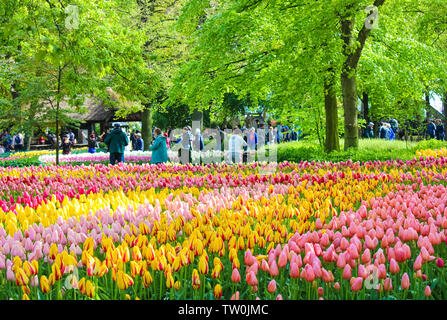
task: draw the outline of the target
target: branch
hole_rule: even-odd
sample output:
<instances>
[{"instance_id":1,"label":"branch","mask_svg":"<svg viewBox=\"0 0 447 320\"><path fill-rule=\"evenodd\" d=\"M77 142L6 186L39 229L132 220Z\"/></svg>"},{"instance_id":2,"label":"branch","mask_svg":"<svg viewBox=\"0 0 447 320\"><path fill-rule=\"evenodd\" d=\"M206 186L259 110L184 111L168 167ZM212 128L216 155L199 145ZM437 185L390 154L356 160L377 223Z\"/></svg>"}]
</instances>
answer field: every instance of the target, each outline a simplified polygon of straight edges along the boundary
<instances>
[{"instance_id":1,"label":"branch","mask_svg":"<svg viewBox=\"0 0 447 320\"><path fill-rule=\"evenodd\" d=\"M364 24L358 35L357 40L360 44L352 54L348 55L348 58L346 62L351 68L356 69L357 66L366 41L372 30L365 25ZM378 8L384 4L385 0L375 0L373 5ZM349 45L349 40L351 39L351 35L343 35L346 45ZM347 26L347 24L352 23L350 20L345 20L343 22L345 29ZM352 33L352 28L351 31Z\"/></svg>"}]
</instances>

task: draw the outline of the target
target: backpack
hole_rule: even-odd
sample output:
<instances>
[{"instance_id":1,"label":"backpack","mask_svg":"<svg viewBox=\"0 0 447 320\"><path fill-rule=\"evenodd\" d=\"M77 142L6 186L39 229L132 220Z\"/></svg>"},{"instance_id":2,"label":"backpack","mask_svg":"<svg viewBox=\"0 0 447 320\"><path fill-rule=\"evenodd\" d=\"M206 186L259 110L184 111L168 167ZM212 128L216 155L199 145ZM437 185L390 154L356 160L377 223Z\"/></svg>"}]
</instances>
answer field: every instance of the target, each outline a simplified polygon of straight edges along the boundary
<instances>
[{"instance_id":1,"label":"backpack","mask_svg":"<svg viewBox=\"0 0 447 320\"><path fill-rule=\"evenodd\" d=\"M95 148L97 147L97 143L96 140L92 139L89 139L88 142L88 147L91 148Z\"/></svg>"},{"instance_id":2,"label":"backpack","mask_svg":"<svg viewBox=\"0 0 447 320\"><path fill-rule=\"evenodd\" d=\"M20 145L21 144L21 140L19 136L17 135L15 138L15 143L16 145Z\"/></svg>"}]
</instances>

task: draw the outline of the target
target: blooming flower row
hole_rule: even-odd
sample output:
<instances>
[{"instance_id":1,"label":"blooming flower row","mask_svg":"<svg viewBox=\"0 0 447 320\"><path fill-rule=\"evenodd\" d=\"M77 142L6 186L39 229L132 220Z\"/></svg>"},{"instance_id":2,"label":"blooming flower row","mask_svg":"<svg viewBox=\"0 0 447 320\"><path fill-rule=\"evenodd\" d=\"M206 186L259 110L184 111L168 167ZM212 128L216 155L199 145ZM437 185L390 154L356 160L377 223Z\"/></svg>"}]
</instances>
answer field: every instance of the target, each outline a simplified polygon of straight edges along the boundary
<instances>
[{"instance_id":1,"label":"blooming flower row","mask_svg":"<svg viewBox=\"0 0 447 320\"><path fill-rule=\"evenodd\" d=\"M0 253L0 298L25 299L231 299L402 299L445 298L445 283L444 261L446 254L447 205L447 158L425 157L409 161L318 163L283 163L272 166L266 164L182 166L173 164L153 165L106 165L15 168L0 169Z\"/></svg>"}]
</instances>

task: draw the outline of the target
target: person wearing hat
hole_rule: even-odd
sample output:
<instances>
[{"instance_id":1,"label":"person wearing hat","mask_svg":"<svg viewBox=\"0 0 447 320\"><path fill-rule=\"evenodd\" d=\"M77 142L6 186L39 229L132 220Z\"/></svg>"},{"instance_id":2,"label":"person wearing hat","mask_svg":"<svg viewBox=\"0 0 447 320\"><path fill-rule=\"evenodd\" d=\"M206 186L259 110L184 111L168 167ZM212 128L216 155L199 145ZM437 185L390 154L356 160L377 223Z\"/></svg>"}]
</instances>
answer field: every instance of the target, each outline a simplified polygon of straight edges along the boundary
<instances>
[{"instance_id":1,"label":"person wearing hat","mask_svg":"<svg viewBox=\"0 0 447 320\"><path fill-rule=\"evenodd\" d=\"M434 139L436 135L436 126L433 122L432 119L428 119L427 131L427 135L429 139Z\"/></svg>"},{"instance_id":2,"label":"person wearing hat","mask_svg":"<svg viewBox=\"0 0 447 320\"><path fill-rule=\"evenodd\" d=\"M129 144L129 140L124 132L122 131L119 123L115 123L114 128L107 136L104 141L108 147L110 154L110 163L113 165L119 162L124 162L124 153L125 147Z\"/></svg>"},{"instance_id":3,"label":"person wearing hat","mask_svg":"<svg viewBox=\"0 0 447 320\"><path fill-rule=\"evenodd\" d=\"M369 122L367 126L365 134L366 138L372 139L373 137L374 139L374 124L373 122Z\"/></svg>"},{"instance_id":4,"label":"person wearing hat","mask_svg":"<svg viewBox=\"0 0 447 320\"><path fill-rule=\"evenodd\" d=\"M135 146L134 150L137 151L143 151L144 149L144 142L142 138L140 133L138 131L135 135Z\"/></svg>"}]
</instances>

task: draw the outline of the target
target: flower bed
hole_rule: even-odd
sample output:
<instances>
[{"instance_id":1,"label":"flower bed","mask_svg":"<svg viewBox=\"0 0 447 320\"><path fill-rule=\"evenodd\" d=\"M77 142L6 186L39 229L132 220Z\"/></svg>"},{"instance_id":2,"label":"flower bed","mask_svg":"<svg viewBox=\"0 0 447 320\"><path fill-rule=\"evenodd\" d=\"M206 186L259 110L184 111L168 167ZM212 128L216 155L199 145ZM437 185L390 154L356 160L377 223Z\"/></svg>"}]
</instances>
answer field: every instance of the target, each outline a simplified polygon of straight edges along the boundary
<instances>
[{"instance_id":1,"label":"flower bed","mask_svg":"<svg viewBox=\"0 0 447 320\"><path fill-rule=\"evenodd\" d=\"M444 262L446 255L447 203L447 158L436 155L406 161L342 162L338 163L322 162L281 163L272 167L256 163L244 165L135 165L131 164L76 166L69 165L21 168L0 168L0 299L301 299L446 299L446 280Z\"/></svg>"}]
</instances>

